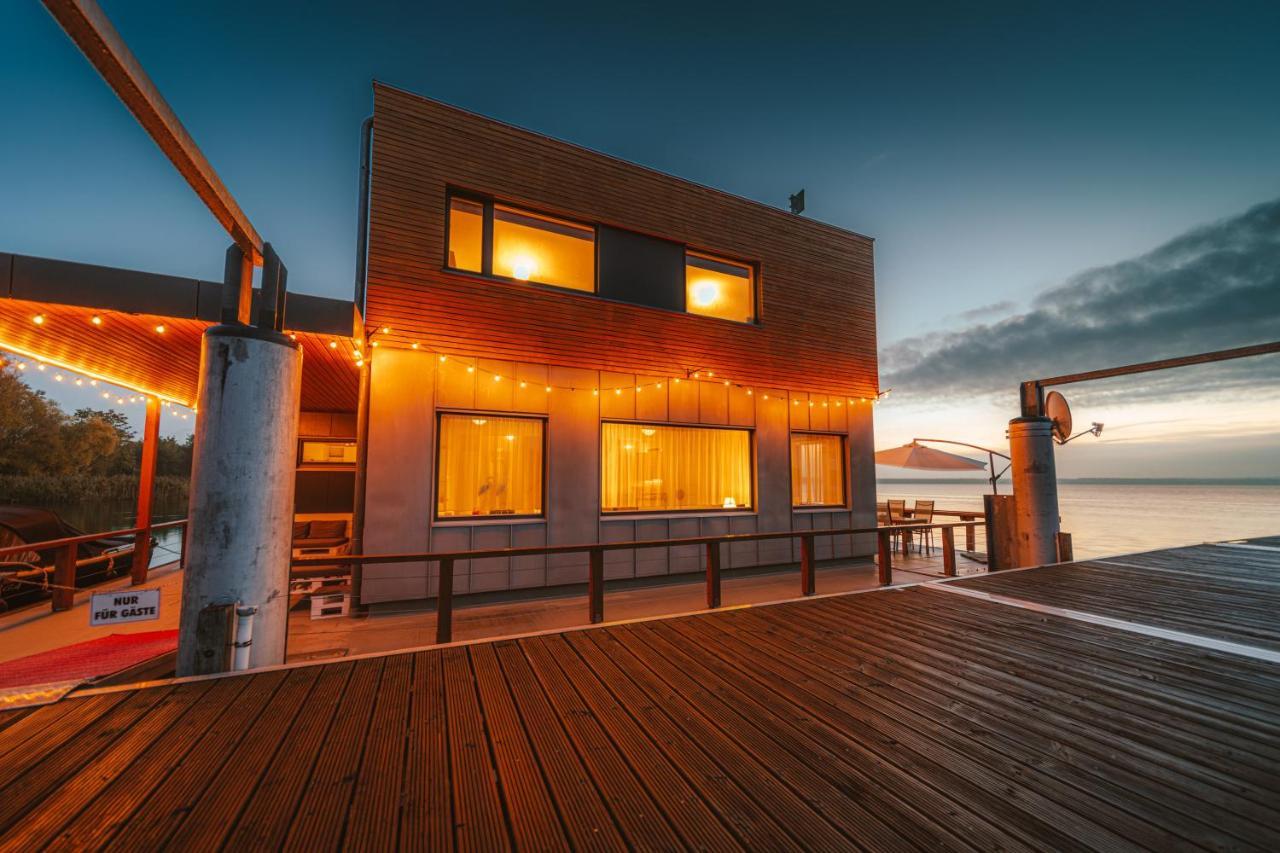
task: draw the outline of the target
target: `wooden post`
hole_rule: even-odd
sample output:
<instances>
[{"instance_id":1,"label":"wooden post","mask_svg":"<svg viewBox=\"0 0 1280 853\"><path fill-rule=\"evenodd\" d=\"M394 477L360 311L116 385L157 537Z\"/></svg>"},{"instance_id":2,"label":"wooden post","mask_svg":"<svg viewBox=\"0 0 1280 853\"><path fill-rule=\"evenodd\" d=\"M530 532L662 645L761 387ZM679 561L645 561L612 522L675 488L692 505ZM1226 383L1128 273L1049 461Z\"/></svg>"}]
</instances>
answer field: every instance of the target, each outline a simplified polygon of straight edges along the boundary
<instances>
[{"instance_id":1,"label":"wooden post","mask_svg":"<svg viewBox=\"0 0 1280 853\"><path fill-rule=\"evenodd\" d=\"M712 609L721 607L721 545L718 541L706 544L706 584L707 608Z\"/></svg>"},{"instance_id":2,"label":"wooden post","mask_svg":"<svg viewBox=\"0 0 1280 853\"><path fill-rule=\"evenodd\" d=\"M816 586L814 560L814 536L810 534L801 536L801 593L806 596L814 595Z\"/></svg>"},{"instance_id":3,"label":"wooden post","mask_svg":"<svg viewBox=\"0 0 1280 853\"><path fill-rule=\"evenodd\" d=\"M195 635L194 675L207 675L230 671L234 624L234 605L230 604L208 605L199 611L197 617Z\"/></svg>"},{"instance_id":4,"label":"wooden post","mask_svg":"<svg viewBox=\"0 0 1280 853\"><path fill-rule=\"evenodd\" d=\"M976 550L976 540L975 529L976 525L972 523L974 516L962 516L963 520L970 522L965 527L965 546L966 550L972 552Z\"/></svg>"},{"instance_id":5,"label":"wooden post","mask_svg":"<svg viewBox=\"0 0 1280 853\"><path fill-rule=\"evenodd\" d=\"M1058 561L1064 563L1074 561L1073 553L1072 534L1060 531L1057 535L1057 545Z\"/></svg>"},{"instance_id":6,"label":"wooden post","mask_svg":"<svg viewBox=\"0 0 1280 853\"><path fill-rule=\"evenodd\" d=\"M56 612L70 609L74 604L74 600L76 581L76 560L78 547L75 543L59 547L56 554L53 581L54 587L52 591L52 610Z\"/></svg>"},{"instance_id":7,"label":"wooden post","mask_svg":"<svg viewBox=\"0 0 1280 853\"><path fill-rule=\"evenodd\" d=\"M602 622L604 618L604 553L602 548L591 548L589 554L589 587L588 591L589 603L589 621L593 624Z\"/></svg>"},{"instance_id":8,"label":"wooden post","mask_svg":"<svg viewBox=\"0 0 1280 853\"><path fill-rule=\"evenodd\" d=\"M454 558L446 557L439 560L439 569L437 603L437 632L436 643L441 644L452 642L452 609L454 562Z\"/></svg>"},{"instance_id":9,"label":"wooden post","mask_svg":"<svg viewBox=\"0 0 1280 853\"><path fill-rule=\"evenodd\" d=\"M878 531L878 583L883 586L892 583L892 550L891 531L883 529Z\"/></svg>"},{"instance_id":10,"label":"wooden post","mask_svg":"<svg viewBox=\"0 0 1280 853\"><path fill-rule=\"evenodd\" d=\"M152 518L152 503L157 457L161 407L158 397L147 396L146 405L135 521L134 526L139 529L135 536L131 567L132 586L146 583L151 556Z\"/></svg>"},{"instance_id":11,"label":"wooden post","mask_svg":"<svg viewBox=\"0 0 1280 853\"><path fill-rule=\"evenodd\" d=\"M941 528L942 540L942 549L944 576L949 577L955 577L957 573L956 570L956 561L954 543L954 529L950 527Z\"/></svg>"}]
</instances>

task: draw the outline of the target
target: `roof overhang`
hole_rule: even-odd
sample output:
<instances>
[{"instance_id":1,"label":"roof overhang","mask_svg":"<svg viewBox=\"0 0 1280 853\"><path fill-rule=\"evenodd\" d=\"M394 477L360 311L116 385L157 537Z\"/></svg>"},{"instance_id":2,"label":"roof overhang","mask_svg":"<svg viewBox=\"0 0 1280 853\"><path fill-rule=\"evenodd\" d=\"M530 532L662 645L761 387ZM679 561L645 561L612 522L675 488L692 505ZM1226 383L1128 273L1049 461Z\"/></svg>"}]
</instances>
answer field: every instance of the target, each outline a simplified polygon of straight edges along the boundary
<instances>
[{"instance_id":1,"label":"roof overhang","mask_svg":"<svg viewBox=\"0 0 1280 853\"><path fill-rule=\"evenodd\" d=\"M222 283L56 260L0 253L0 350L31 358L186 406L194 406L198 381L201 339L204 329L220 321ZM302 409L320 411L354 411L358 383L357 354L364 345L363 319L353 302L290 292L286 300L285 327L303 350Z\"/></svg>"}]
</instances>

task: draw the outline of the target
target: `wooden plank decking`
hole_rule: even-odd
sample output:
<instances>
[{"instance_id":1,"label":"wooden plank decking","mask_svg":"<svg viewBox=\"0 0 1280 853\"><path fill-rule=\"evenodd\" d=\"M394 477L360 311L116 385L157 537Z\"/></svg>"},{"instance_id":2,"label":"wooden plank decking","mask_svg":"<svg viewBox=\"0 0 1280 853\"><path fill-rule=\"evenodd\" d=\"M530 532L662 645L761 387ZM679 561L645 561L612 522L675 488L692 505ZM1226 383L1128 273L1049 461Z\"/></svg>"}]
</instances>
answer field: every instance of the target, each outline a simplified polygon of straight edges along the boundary
<instances>
[{"instance_id":1,"label":"wooden plank decking","mask_svg":"<svg viewBox=\"0 0 1280 853\"><path fill-rule=\"evenodd\" d=\"M1280 666L1260 656L1233 654L925 587L874 592L86 695L0 716L0 846L134 849L395 848L496 850L508 848L901 849L1280 848ZM1275 593L1256 581L1269 575L1243 550L1216 547L1124 558L1165 565L1129 583L1125 601L1146 594L1150 613L1167 614L1196 587L1174 582L1171 566L1196 565L1197 576L1239 577L1238 598ZM1082 564L992 577L1075 609L1112 599L1077 599L1097 578L1114 585L1114 565ZM1215 581L1205 601L1213 631L1235 600ZM1236 636L1263 645L1265 632Z\"/></svg>"}]
</instances>

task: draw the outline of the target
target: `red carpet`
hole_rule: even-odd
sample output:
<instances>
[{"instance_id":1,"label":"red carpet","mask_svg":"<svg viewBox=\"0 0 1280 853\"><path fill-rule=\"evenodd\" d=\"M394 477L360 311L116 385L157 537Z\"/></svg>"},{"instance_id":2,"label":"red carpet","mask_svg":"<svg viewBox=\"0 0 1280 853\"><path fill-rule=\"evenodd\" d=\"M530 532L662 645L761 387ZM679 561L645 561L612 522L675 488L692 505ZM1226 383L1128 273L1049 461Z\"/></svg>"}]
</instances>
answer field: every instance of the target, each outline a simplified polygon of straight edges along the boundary
<instances>
[{"instance_id":1,"label":"red carpet","mask_svg":"<svg viewBox=\"0 0 1280 853\"><path fill-rule=\"evenodd\" d=\"M177 629L127 634L116 634L17 659L0 664L0 689L93 678L108 675L176 649L177 643Z\"/></svg>"}]
</instances>

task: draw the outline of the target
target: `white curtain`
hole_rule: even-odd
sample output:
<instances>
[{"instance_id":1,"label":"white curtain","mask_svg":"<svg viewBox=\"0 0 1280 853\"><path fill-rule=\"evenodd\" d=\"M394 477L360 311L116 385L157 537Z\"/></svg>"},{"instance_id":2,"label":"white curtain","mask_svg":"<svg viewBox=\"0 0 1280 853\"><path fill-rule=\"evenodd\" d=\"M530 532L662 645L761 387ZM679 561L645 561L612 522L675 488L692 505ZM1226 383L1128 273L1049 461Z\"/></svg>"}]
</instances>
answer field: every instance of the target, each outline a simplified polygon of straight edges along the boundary
<instances>
[{"instance_id":1,"label":"white curtain","mask_svg":"<svg viewBox=\"0 0 1280 853\"><path fill-rule=\"evenodd\" d=\"M437 495L439 517L499 515L538 515L542 513L543 455L543 421L535 419L458 415L443 415L440 424L440 442Z\"/></svg>"},{"instance_id":2,"label":"white curtain","mask_svg":"<svg viewBox=\"0 0 1280 853\"><path fill-rule=\"evenodd\" d=\"M843 460L843 441L839 435L793 434L791 441L792 496L794 506L839 506L845 503L844 491L845 475Z\"/></svg>"},{"instance_id":3,"label":"white curtain","mask_svg":"<svg viewBox=\"0 0 1280 853\"><path fill-rule=\"evenodd\" d=\"M644 511L743 508L752 506L752 490L750 434L747 430L612 423L604 423L602 431L601 481L603 511Z\"/></svg>"}]
</instances>

